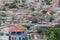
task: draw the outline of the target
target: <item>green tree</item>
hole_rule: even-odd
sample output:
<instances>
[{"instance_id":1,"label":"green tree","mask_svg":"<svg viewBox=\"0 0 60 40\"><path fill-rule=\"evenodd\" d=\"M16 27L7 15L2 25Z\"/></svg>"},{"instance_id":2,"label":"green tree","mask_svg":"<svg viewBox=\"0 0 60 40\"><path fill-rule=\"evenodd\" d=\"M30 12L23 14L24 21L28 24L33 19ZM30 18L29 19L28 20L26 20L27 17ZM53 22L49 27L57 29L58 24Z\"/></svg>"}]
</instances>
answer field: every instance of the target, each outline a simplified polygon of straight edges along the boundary
<instances>
[{"instance_id":1,"label":"green tree","mask_svg":"<svg viewBox=\"0 0 60 40\"><path fill-rule=\"evenodd\" d=\"M30 10L35 11L35 8L33 7L31 7Z\"/></svg>"},{"instance_id":2,"label":"green tree","mask_svg":"<svg viewBox=\"0 0 60 40\"><path fill-rule=\"evenodd\" d=\"M56 36L56 40L60 40L60 29L56 31L55 32Z\"/></svg>"},{"instance_id":3,"label":"green tree","mask_svg":"<svg viewBox=\"0 0 60 40\"><path fill-rule=\"evenodd\" d=\"M18 6L20 7L25 7L25 4L21 4L21 5Z\"/></svg>"},{"instance_id":4,"label":"green tree","mask_svg":"<svg viewBox=\"0 0 60 40\"><path fill-rule=\"evenodd\" d=\"M9 6L9 3L6 3L5 6Z\"/></svg>"},{"instance_id":5,"label":"green tree","mask_svg":"<svg viewBox=\"0 0 60 40\"><path fill-rule=\"evenodd\" d=\"M51 16L52 15L56 13L53 11L50 12Z\"/></svg>"},{"instance_id":6,"label":"green tree","mask_svg":"<svg viewBox=\"0 0 60 40\"><path fill-rule=\"evenodd\" d=\"M4 35L4 33L2 32L0 32L0 35Z\"/></svg>"},{"instance_id":7,"label":"green tree","mask_svg":"<svg viewBox=\"0 0 60 40\"><path fill-rule=\"evenodd\" d=\"M0 16L5 17L8 15L6 13L2 13L1 15L0 13Z\"/></svg>"},{"instance_id":8,"label":"green tree","mask_svg":"<svg viewBox=\"0 0 60 40\"><path fill-rule=\"evenodd\" d=\"M46 14L47 12L47 10L42 10L42 13Z\"/></svg>"},{"instance_id":9,"label":"green tree","mask_svg":"<svg viewBox=\"0 0 60 40\"><path fill-rule=\"evenodd\" d=\"M48 5L52 4L50 2L53 0L45 0L46 4Z\"/></svg>"},{"instance_id":10,"label":"green tree","mask_svg":"<svg viewBox=\"0 0 60 40\"><path fill-rule=\"evenodd\" d=\"M9 8L17 8L16 4L15 3L11 3L10 5L9 3Z\"/></svg>"},{"instance_id":11,"label":"green tree","mask_svg":"<svg viewBox=\"0 0 60 40\"><path fill-rule=\"evenodd\" d=\"M31 14L33 17L37 15L34 14Z\"/></svg>"},{"instance_id":12,"label":"green tree","mask_svg":"<svg viewBox=\"0 0 60 40\"><path fill-rule=\"evenodd\" d=\"M51 17L49 18L49 22L51 22L55 19L52 17Z\"/></svg>"},{"instance_id":13,"label":"green tree","mask_svg":"<svg viewBox=\"0 0 60 40\"><path fill-rule=\"evenodd\" d=\"M59 23L54 26L60 28L60 23Z\"/></svg>"},{"instance_id":14,"label":"green tree","mask_svg":"<svg viewBox=\"0 0 60 40\"><path fill-rule=\"evenodd\" d=\"M52 27L50 28L46 29L48 30L39 28L37 30L38 33L43 35L43 34L47 36L47 40L60 40L60 29L56 27Z\"/></svg>"},{"instance_id":15,"label":"green tree","mask_svg":"<svg viewBox=\"0 0 60 40\"><path fill-rule=\"evenodd\" d=\"M30 27L30 25L24 24L25 25L21 25L27 28L28 30Z\"/></svg>"},{"instance_id":16,"label":"green tree","mask_svg":"<svg viewBox=\"0 0 60 40\"><path fill-rule=\"evenodd\" d=\"M1 7L0 10L5 11L6 11L6 8L5 7Z\"/></svg>"},{"instance_id":17,"label":"green tree","mask_svg":"<svg viewBox=\"0 0 60 40\"><path fill-rule=\"evenodd\" d=\"M38 22L37 18L33 18L32 21L32 23L38 23Z\"/></svg>"}]
</instances>

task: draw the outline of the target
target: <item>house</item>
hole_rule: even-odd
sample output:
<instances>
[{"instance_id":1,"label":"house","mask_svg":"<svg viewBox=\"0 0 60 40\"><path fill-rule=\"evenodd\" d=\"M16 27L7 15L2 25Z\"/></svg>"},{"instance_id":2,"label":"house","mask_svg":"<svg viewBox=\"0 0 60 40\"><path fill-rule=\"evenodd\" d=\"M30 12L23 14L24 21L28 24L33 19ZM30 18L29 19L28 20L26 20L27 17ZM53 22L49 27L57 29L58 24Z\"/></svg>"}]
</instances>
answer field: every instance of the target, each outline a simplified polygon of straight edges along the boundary
<instances>
[{"instance_id":1,"label":"house","mask_svg":"<svg viewBox=\"0 0 60 40\"><path fill-rule=\"evenodd\" d=\"M53 3L56 3L58 1L56 0L52 0Z\"/></svg>"},{"instance_id":2,"label":"house","mask_svg":"<svg viewBox=\"0 0 60 40\"><path fill-rule=\"evenodd\" d=\"M15 27L10 27L9 30L9 40L23 40L27 39L28 40L27 37L27 28L26 28L23 26L17 26Z\"/></svg>"},{"instance_id":3,"label":"house","mask_svg":"<svg viewBox=\"0 0 60 40\"><path fill-rule=\"evenodd\" d=\"M14 1L12 0L1 0L0 2L5 3L12 3Z\"/></svg>"},{"instance_id":4,"label":"house","mask_svg":"<svg viewBox=\"0 0 60 40\"><path fill-rule=\"evenodd\" d=\"M35 28L40 27L46 28L47 27L51 27L51 25L47 22L39 22L38 24L34 25Z\"/></svg>"},{"instance_id":5,"label":"house","mask_svg":"<svg viewBox=\"0 0 60 40\"><path fill-rule=\"evenodd\" d=\"M42 0L27 0L27 3L33 3L40 2Z\"/></svg>"},{"instance_id":6,"label":"house","mask_svg":"<svg viewBox=\"0 0 60 40\"><path fill-rule=\"evenodd\" d=\"M18 10L16 8L12 8L7 11L9 11L14 13Z\"/></svg>"},{"instance_id":7,"label":"house","mask_svg":"<svg viewBox=\"0 0 60 40\"><path fill-rule=\"evenodd\" d=\"M9 36L7 35L9 30L8 28L4 27L2 28L0 28L0 40L9 40Z\"/></svg>"},{"instance_id":8,"label":"house","mask_svg":"<svg viewBox=\"0 0 60 40\"><path fill-rule=\"evenodd\" d=\"M25 3L27 1L25 0L17 0L17 3Z\"/></svg>"}]
</instances>

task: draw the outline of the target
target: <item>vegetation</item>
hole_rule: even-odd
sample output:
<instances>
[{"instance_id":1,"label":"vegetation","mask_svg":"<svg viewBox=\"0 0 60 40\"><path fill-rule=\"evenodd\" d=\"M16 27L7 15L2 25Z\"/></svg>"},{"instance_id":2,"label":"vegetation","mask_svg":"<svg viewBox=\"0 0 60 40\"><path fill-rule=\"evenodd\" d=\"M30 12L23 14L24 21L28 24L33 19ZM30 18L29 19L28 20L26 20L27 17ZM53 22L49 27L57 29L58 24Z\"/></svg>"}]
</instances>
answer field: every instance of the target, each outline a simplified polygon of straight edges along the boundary
<instances>
[{"instance_id":1,"label":"vegetation","mask_svg":"<svg viewBox=\"0 0 60 40\"><path fill-rule=\"evenodd\" d=\"M51 22L55 19L53 17L49 17L49 22Z\"/></svg>"},{"instance_id":2,"label":"vegetation","mask_svg":"<svg viewBox=\"0 0 60 40\"><path fill-rule=\"evenodd\" d=\"M33 7L31 8L30 9L30 10L35 11L35 8Z\"/></svg>"},{"instance_id":3,"label":"vegetation","mask_svg":"<svg viewBox=\"0 0 60 40\"><path fill-rule=\"evenodd\" d=\"M37 15L35 14L31 14L33 17Z\"/></svg>"},{"instance_id":4,"label":"vegetation","mask_svg":"<svg viewBox=\"0 0 60 40\"><path fill-rule=\"evenodd\" d=\"M6 8L4 7L0 7L0 10L5 11L6 11Z\"/></svg>"},{"instance_id":5,"label":"vegetation","mask_svg":"<svg viewBox=\"0 0 60 40\"><path fill-rule=\"evenodd\" d=\"M51 16L52 15L56 13L53 11L50 12Z\"/></svg>"},{"instance_id":6,"label":"vegetation","mask_svg":"<svg viewBox=\"0 0 60 40\"><path fill-rule=\"evenodd\" d=\"M45 14L48 12L45 10L41 11Z\"/></svg>"},{"instance_id":7,"label":"vegetation","mask_svg":"<svg viewBox=\"0 0 60 40\"><path fill-rule=\"evenodd\" d=\"M36 11L35 10L34 6L33 8L32 5L24 4L20 4L19 7L26 8L32 11Z\"/></svg>"},{"instance_id":8,"label":"vegetation","mask_svg":"<svg viewBox=\"0 0 60 40\"><path fill-rule=\"evenodd\" d=\"M32 23L38 23L38 19L37 18L33 18L32 21Z\"/></svg>"},{"instance_id":9,"label":"vegetation","mask_svg":"<svg viewBox=\"0 0 60 40\"><path fill-rule=\"evenodd\" d=\"M0 35L4 35L4 33L2 32L0 32Z\"/></svg>"},{"instance_id":10,"label":"vegetation","mask_svg":"<svg viewBox=\"0 0 60 40\"><path fill-rule=\"evenodd\" d=\"M14 3L17 3L17 0L14 0Z\"/></svg>"},{"instance_id":11,"label":"vegetation","mask_svg":"<svg viewBox=\"0 0 60 40\"><path fill-rule=\"evenodd\" d=\"M25 4L21 4L21 5L18 6L20 7L25 7Z\"/></svg>"},{"instance_id":12,"label":"vegetation","mask_svg":"<svg viewBox=\"0 0 60 40\"><path fill-rule=\"evenodd\" d=\"M22 0L22 2L26 2L26 0Z\"/></svg>"},{"instance_id":13,"label":"vegetation","mask_svg":"<svg viewBox=\"0 0 60 40\"><path fill-rule=\"evenodd\" d=\"M5 6L9 8L17 8L16 4L14 3L6 3Z\"/></svg>"},{"instance_id":14,"label":"vegetation","mask_svg":"<svg viewBox=\"0 0 60 40\"><path fill-rule=\"evenodd\" d=\"M52 22L54 19L53 14L56 12L51 11L53 12L49 12L49 10L46 14L46 20L47 18L49 22Z\"/></svg>"},{"instance_id":15,"label":"vegetation","mask_svg":"<svg viewBox=\"0 0 60 40\"><path fill-rule=\"evenodd\" d=\"M47 36L47 40L60 40L60 30L57 26L55 27L56 26L48 28L47 29L43 28L37 28L37 33L41 34L42 35L46 35Z\"/></svg>"},{"instance_id":16,"label":"vegetation","mask_svg":"<svg viewBox=\"0 0 60 40\"><path fill-rule=\"evenodd\" d=\"M14 3L13 3L9 5L9 8L17 8L16 4Z\"/></svg>"},{"instance_id":17,"label":"vegetation","mask_svg":"<svg viewBox=\"0 0 60 40\"><path fill-rule=\"evenodd\" d=\"M2 20L4 19L0 17L0 20Z\"/></svg>"},{"instance_id":18,"label":"vegetation","mask_svg":"<svg viewBox=\"0 0 60 40\"><path fill-rule=\"evenodd\" d=\"M59 23L54 26L55 27L56 27L60 28L60 23Z\"/></svg>"},{"instance_id":19,"label":"vegetation","mask_svg":"<svg viewBox=\"0 0 60 40\"><path fill-rule=\"evenodd\" d=\"M51 0L45 0L46 4L48 5L52 4L51 3L50 4Z\"/></svg>"},{"instance_id":20,"label":"vegetation","mask_svg":"<svg viewBox=\"0 0 60 40\"><path fill-rule=\"evenodd\" d=\"M1 15L0 13L0 16L5 17L8 15L6 13L2 13Z\"/></svg>"},{"instance_id":21,"label":"vegetation","mask_svg":"<svg viewBox=\"0 0 60 40\"><path fill-rule=\"evenodd\" d=\"M6 2L5 6L9 6L11 4L7 3Z\"/></svg>"},{"instance_id":22,"label":"vegetation","mask_svg":"<svg viewBox=\"0 0 60 40\"><path fill-rule=\"evenodd\" d=\"M29 29L31 25L23 24L25 25L21 25L27 28L28 29Z\"/></svg>"}]
</instances>

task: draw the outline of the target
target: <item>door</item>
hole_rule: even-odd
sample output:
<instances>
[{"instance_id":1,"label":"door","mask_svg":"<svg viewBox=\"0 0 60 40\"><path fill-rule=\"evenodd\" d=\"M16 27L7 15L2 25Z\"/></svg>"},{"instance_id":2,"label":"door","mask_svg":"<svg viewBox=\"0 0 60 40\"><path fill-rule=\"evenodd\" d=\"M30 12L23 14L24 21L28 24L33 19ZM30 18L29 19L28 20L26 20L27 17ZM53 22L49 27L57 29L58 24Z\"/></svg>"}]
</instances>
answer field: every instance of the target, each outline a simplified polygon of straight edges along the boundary
<instances>
[{"instance_id":1,"label":"door","mask_svg":"<svg viewBox=\"0 0 60 40\"><path fill-rule=\"evenodd\" d=\"M21 40L21 37L19 37L19 40Z\"/></svg>"},{"instance_id":2,"label":"door","mask_svg":"<svg viewBox=\"0 0 60 40\"><path fill-rule=\"evenodd\" d=\"M11 40L16 40L16 37L12 37Z\"/></svg>"}]
</instances>

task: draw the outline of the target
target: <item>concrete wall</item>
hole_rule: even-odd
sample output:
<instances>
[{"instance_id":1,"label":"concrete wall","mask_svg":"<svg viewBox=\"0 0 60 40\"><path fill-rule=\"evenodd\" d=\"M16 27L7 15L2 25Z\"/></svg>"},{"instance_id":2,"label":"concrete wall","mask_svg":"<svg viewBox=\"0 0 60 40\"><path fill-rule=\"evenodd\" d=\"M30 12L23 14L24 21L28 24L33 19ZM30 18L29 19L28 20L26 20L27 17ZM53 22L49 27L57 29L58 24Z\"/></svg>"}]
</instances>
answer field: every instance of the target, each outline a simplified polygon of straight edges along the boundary
<instances>
[{"instance_id":1,"label":"concrete wall","mask_svg":"<svg viewBox=\"0 0 60 40\"><path fill-rule=\"evenodd\" d=\"M0 36L0 40L9 40L9 37L7 36Z\"/></svg>"}]
</instances>

